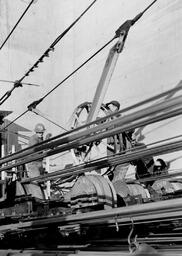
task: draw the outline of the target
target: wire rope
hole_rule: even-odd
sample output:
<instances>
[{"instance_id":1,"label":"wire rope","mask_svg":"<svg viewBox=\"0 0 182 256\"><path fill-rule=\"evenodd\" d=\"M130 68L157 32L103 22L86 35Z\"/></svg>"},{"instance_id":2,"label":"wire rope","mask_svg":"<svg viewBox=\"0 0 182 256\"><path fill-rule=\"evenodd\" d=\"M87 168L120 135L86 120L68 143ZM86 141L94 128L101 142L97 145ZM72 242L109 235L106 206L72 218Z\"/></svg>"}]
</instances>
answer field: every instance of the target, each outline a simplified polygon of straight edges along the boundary
<instances>
[{"instance_id":1,"label":"wire rope","mask_svg":"<svg viewBox=\"0 0 182 256\"><path fill-rule=\"evenodd\" d=\"M38 104L39 104L51 93L62 84L69 78L74 74L82 67L94 57L110 43L114 40L114 36L112 39L103 46L95 53L90 57L83 63L71 73L64 79L58 84L50 91L41 98L39 100L35 101L28 106L28 110L24 111L23 113L13 120L13 121L3 128L4 129L6 128L16 121L25 114L29 111L32 111L32 109L35 109Z\"/></svg>"},{"instance_id":2,"label":"wire rope","mask_svg":"<svg viewBox=\"0 0 182 256\"><path fill-rule=\"evenodd\" d=\"M32 111L32 109L35 109L38 104L39 104L50 94L61 85L69 78L74 74L80 69L93 58L100 52L115 39L120 36L121 32L125 31L127 36L127 32L128 33L130 27L134 25L142 16L157 0L154 0L150 5L137 15L134 19L130 20L128 20L121 25L115 32L115 36L111 39L103 46L91 56L84 62L72 72L65 78L59 83L49 91L41 98L31 103L27 108L29 109L20 115L10 123L9 122L8 126L24 115L26 113L29 111ZM22 86L21 81L22 80L19 80L15 83L14 88L7 92L7 96L8 98L10 96L12 91L17 87ZM1 101L3 99L3 103L7 98L6 97L6 95L4 95L0 100ZM87 9L91 7L95 2L96 0L92 2L92 3ZM44 53L43 57L47 56ZM31 68L28 72L30 72ZM2 103L0 102L0 106ZM54 42L57 43L57 41ZM32 69L31 73L33 71ZM5 97L4 100L3 97L4 97ZM4 128L5 129L7 126Z\"/></svg>"},{"instance_id":3,"label":"wire rope","mask_svg":"<svg viewBox=\"0 0 182 256\"><path fill-rule=\"evenodd\" d=\"M37 113L39 112L32 111L33 113L39 116L40 116L51 123L65 131L69 131L66 129L62 126L58 124L46 116L42 113Z\"/></svg>"},{"instance_id":4,"label":"wire rope","mask_svg":"<svg viewBox=\"0 0 182 256\"><path fill-rule=\"evenodd\" d=\"M65 29L47 49L41 56L31 67L19 80L15 81L14 85L11 90L7 91L0 99L0 105L2 105L11 95L14 90L19 87L22 87L22 83L21 83L24 79L25 77L29 76L29 75L32 71L33 73L35 68L38 68L38 64L39 64L44 61L42 60L46 57L50 57L49 56L50 51L54 51L54 48L55 46L68 32L80 19L91 7L97 0L94 0L81 14L67 29ZM31 2L32 4L34 0L32 0Z\"/></svg>"},{"instance_id":5,"label":"wire rope","mask_svg":"<svg viewBox=\"0 0 182 256\"><path fill-rule=\"evenodd\" d=\"M32 0L29 4L25 10L16 23L13 28L8 35L0 47L0 51L1 50L12 34L22 19L28 10L31 6L33 4L34 0Z\"/></svg>"}]
</instances>

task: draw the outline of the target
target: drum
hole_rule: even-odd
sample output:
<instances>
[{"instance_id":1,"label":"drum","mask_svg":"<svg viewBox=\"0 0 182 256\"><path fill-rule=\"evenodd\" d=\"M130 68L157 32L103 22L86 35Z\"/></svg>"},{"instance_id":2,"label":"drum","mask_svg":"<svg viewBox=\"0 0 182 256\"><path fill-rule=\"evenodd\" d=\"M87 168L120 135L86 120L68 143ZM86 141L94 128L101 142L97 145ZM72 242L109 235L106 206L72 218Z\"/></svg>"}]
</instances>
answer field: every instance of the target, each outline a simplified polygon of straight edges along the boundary
<instances>
[{"instance_id":1,"label":"drum","mask_svg":"<svg viewBox=\"0 0 182 256\"><path fill-rule=\"evenodd\" d=\"M182 183L177 181L170 181L171 184L175 192L178 191L182 191Z\"/></svg>"},{"instance_id":2,"label":"drum","mask_svg":"<svg viewBox=\"0 0 182 256\"><path fill-rule=\"evenodd\" d=\"M167 180L163 179L159 179L161 180L156 180L152 186L152 187L157 193L162 194L173 193L175 190L171 182Z\"/></svg>"},{"instance_id":3,"label":"drum","mask_svg":"<svg viewBox=\"0 0 182 256\"><path fill-rule=\"evenodd\" d=\"M80 176L72 188L69 194L70 194L71 207L74 208L78 209L87 207L91 207L101 205L106 209L112 208L116 206L116 204L117 198L116 193L111 183L107 179L102 176L98 175L86 175L84 176Z\"/></svg>"},{"instance_id":4,"label":"drum","mask_svg":"<svg viewBox=\"0 0 182 256\"><path fill-rule=\"evenodd\" d=\"M148 201L149 197L147 192L146 191L142 186L142 185L136 183L132 183L128 184L124 181L122 180L118 180L113 183L113 185L114 187L118 196L118 200L124 200L125 204L128 205L132 204L141 203Z\"/></svg>"}]
</instances>

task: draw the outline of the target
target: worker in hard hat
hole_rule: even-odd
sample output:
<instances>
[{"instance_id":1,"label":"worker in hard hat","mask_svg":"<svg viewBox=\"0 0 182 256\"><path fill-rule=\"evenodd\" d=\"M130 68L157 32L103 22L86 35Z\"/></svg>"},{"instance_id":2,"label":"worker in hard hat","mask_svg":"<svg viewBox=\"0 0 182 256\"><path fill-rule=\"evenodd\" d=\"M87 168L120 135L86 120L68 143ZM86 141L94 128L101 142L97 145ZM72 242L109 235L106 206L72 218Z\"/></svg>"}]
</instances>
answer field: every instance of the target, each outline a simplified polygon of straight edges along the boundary
<instances>
[{"instance_id":1,"label":"worker in hard hat","mask_svg":"<svg viewBox=\"0 0 182 256\"><path fill-rule=\"evenodd\" d=\"M111 102L105 104L106 109L107 109L112 113L118 111L119 111L120 107L120 103L118 101L114 100L113 101L109 101Z\"/></svg>"},{"instance_id":2,"label":"worker in hard hat","mask_svg":"<svg viewBox=\"0 0 182 256\"><path fill-rule=\"evenodd\" d=\"M124 146L123 135L122 133L118 133L118 134L112 136L107 139L107 155L109 156L122 151L125 150ZM124 180L126 174L128 169L129 164L127 163L125 164L116 165L113 170L108 176L111 181L114 182L118 180ZM118 101L114 100L111 101L105 104L106 109L108 110L108 114L115 113L117 113L120 109L120 104ZM119 113L117 114L110 119L118 118L122 115Z\"/></svg>"},{"instance_id":3,"label":"worker in hard hat","mask_svg":"<svg viewBox=\"0 0 182 256\"><path fill-rule=\"evenodd\" d=\"M44 174L43 161L44 160L40 159L35 161L34 161L27 164L27 171L28 177L32 178L35 177L39 176ZM43 141L43 137L45 130L46 130L44 125L42 123L38 123L37 125L36 123L34 130L35 134L34 134L30 137L28 145L31 146L35 145Z\"/></svg>"},{"instance_id":4,"label":"worker in hard hat","mask_svg":"<svg viewBox=\"0 0 182 256\"><path fill-rule=\"evenodd\" d=\"M34 129L35 133L35 134L30 137L28 145L31 146L32 146L39 143L43 141L43 137L45 130L45 126L41 123L37 123L39 124L36 124Z\"/></svg>"},{"instance_id":5,"label":"worker in hard hat","mask_svg":"<svg viewBox=\"0 0 182 256\"><path fill-rule=\"evenodd\" d=\"M107 155L114 155L112 154L116 153L120 151L120 146L118 142L119 142L120 138L118 138L122 135L118 134L108 138L107 141ZM120 103L118 101L114 100L113 101L109 101L111 102L105 104L106 109L108 110L108 114L114 113L119 111L120 107ZM116 116L111 118L111 120L115 118L117 118L121 115L119 114Z\"/></svg>"}]
</instances>

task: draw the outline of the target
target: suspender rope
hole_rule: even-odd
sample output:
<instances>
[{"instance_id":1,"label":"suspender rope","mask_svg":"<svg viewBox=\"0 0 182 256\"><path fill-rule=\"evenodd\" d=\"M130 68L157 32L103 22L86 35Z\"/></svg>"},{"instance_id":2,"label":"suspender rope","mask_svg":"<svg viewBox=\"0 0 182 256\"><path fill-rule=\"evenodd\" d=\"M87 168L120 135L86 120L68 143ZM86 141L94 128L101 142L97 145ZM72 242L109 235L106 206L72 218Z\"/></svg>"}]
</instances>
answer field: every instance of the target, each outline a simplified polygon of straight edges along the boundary
<instances>
[{"instance_id":1,"label":"suspender rope","mask_svg":"<svg viewBox=\"0 0 182 256\"><path fill-rule=\"evenodd\" d=\"M40 110L36 109L32 109L32 112L36 114L37 115L41 116L41 117L55 125L60 128L64 130L65 131L69 131L67 130L62 126L56 123L50 119L47 115L43 114Z\"/></svg>"}]
</instances>

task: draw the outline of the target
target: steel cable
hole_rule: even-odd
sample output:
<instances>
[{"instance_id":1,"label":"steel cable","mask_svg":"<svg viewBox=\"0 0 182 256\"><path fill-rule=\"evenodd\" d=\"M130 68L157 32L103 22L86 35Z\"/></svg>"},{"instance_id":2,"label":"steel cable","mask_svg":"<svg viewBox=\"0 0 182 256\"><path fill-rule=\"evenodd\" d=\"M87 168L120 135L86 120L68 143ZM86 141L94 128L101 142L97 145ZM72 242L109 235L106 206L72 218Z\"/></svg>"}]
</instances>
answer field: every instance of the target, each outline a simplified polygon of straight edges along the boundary
<instances>
[{"instance_id":1,"label":"steel cable","mask_svg":"<svg viewBox=\"0 0 182 256\"><path fill-rule=\"evenodd\" d=\"M2 164L13 159L15 159L23 157L28 153L29 157L33 152L33 158L25 160L25 162L30 162L41 158L59 153L72 148L76 148L81 145L97 139L100 139L106 136L102 134L94 135L93 138L83 138L81 139L79 133L78 136L80 139L73 140L66 138L64 140L60 140L56 142L51 143L47 143L46 146L40 147L39 146L38 151L34 148L35 149L31 152L29 151L25 154L14 154L8 158L8 157L4 158L0 160L1 164ZM129 158L134 155L134 159L136 159L137 152L139 153L146 151L146 154L149 150L150 154L148 155L156 155L164 153L164 152L160 150L160 148L164 149L165 147L165 152L166 154L169 150L172 152L175 150L179 150L178 143L179 145L179 141L177 142L173 142L166 145L170 145L169 147L165 145L167 144L157 146L154 151L154 147L147 149L140 149L136 151L132 151L128 154L123 154L123 152L116 154L114 158L115 160L110 162L108 157L101 158L86 164L87 168L91 169L90 168L90 163L95 169L97 165L99 169L100 168L102 164L102 168L103 168L111 164L115 165L117 164L122 160L122 162L120 163L127 162L134 160ZM16 164L12 166L5 167L5 169L7 168L8 169L14 166L19 165L21 161L19 161L19 164ZM106 137L110 136L112 132L109 131L109 133ZM43 151L45 149L51 149L48 151L44 151L44 154ZM4 170L4 168L0 168L0 171ZM121 154L124 158L123 160L121 158ZM172 150L172 145L174 145L174 147ZM123 130L120 128L119 126L119 130ZM159 151L157 150L159 147ZM141 157L141 155L138 156L139 157ZM24 159L23 162L24 164Z\"/></svg>"},{"instance_id":2,"label":"steel cable","mask_svg":"<svg viewBox=\"0 0 182 256\"><path fill-rule=\"evenodd\" d=\"M135 112L129 115L112 120L111 124L105 123L102 122L102 125L93 127L93 128L88 131L93 134L97 132L102 129L107 129L109 124L110 125L115 128L113 129L114 133L112 132L107 131L107 135L104 137L108 137L111 136L115 133L116 134L132 128L135 128L142 125L160 121L171 117L175 115L175 116L181 114L181 110L178 105L178 109L175 109L167 113L164 113L160 116L154 116L148 120L137 121L139 117L139 119L155 113L157 113L155 111L159 112L159 106L161 111L162 111L164 107L167 108L167 102L163 103L159 103L156 107L153 106L147 109L137 112ZM57 139L59 139L60 143L64 143L66 141L64 140L69 141L77 139L82 137L82 138L86 136L88 132L83 130L79 133L75 133L81 130L84 128L88 127L92 124L96 124L101 123L97 121L93 121L92 123L86 125L84 125L73 130L63 133L41 143L37 144L36 148L43 149L45 149L45 144L51 144L51 147L55 145L53 141ZM177 97L177 98L172 100L172 99L168 100L168 105L171 106L175 101L175 104L181 101L181 97ZM19 155L19 154L24 152L26 150L22 150L13 154L15 155ZM129 124L131 119L133 122L135 118L136 122L137 123ZM33 146L27 149L28 152L33 149L35 150ZM93 140L92 141L97 139L101 139L99 136L99 138L95 135ZM123 126L124 125L122 129L118 126L120 122ZM100 119L108 120L106 119L110 116L108 116L106 117ZM81 144L88 143L88 141L83 143ZM131 107L128 108L131 109ZM102 138L103 140L103 135ZM6 159L5 157L4 160Z\"/></svg>"},{"instance_id":3,"label":"steel cable","mask_svg":"<svg viewBox=\"0 0 182 256\"><path fill-rule=\"evenodd\" d=\"M92 59L99 53L107 46L116 38L114 37L110 40L103 46L91 56L84 62L71 73L59 83L47 93L40 99L39 100L38 104L43 100L49 95L56 89L61 85L74 74L86 64Z\"/></svg>"},{"instance_id":4,"label":"steel cable","mask_svg":"<svg viewBox=\"0 0 182 256\"><path fill-rule=\"evenodd\" d=\"M0 51L2 49L5 44L12 34L22 19L28 10L31 6L33 4L34 0L32 0L27 7L23 13L18 20L17 23L16 23L11 31L4 41L0 47Z\"/></svg>"},{"instance_id":5,"label":"steel cable","mask_svg":"<svg viewBox=\"0 0 182 256\"><path fill-rule=\"evenodd\" d=\"M0 99L0 105L2 105L11 95L14 90L19 87L22 87L22 83L21 83L25 77L29 76L30 73L34 71L35 68L38 68L38 64L39 64L44 61L42 60L46 57L49 57L49 52L54 50L55 45L65 36L68 32L80 19L91 7L97 0L94 0L81 14L64 32L56 38L56 39L48 48L41 56L32 66L19 80L15 81L14 85L11 90L7 91ZM34 0L32 0L31 2L32 4Z\"/></svg>"},{"instance_id":6,"label":"steel cable","mask_svg":"<svg viewBox=\"0 0 182 256\"><path fill-rule=\"evenodd\" d=\"M13 121L3 128L4 129L8 127L29 111L31 111L41 102L51 93L62 84L75 73L87 63L94 57L109 44L115 39L113 38L103 46L95 53L90 57L83 63L71 73L64 79L58 84L50 91L41 98L39 100L35 101L28 106L28 110L24 111L23 113L13 120ZM3 100L3 101L4 102L6 99ZM0 132L2 130L1 128ZM0 104L1 106L1 102Z\"/></svg>"},{"instance_id":7,"label":"steel cable","mask_svg":"<svg viewBox=\"0 0 182 256\"><path fill-rule=\"evenodd\" d=\"M134 25L136 21L138 21L145 12L158 0L154 0L148 7L144 9L144 11L138 14L133 20L129 20L123 23L115 32L115 36L108 42L102 47L94 54L83 63L76 69L64 79L51 90L41 98L40 99L35 101L28 106L28 110L31 111L39 104L51 93L62 84L70 77L75 73L89 61L102 50L116 38L117 38L122 31L127 31L126 35L128 32L130 27ZM20 80L15 83L16 87L22 86L21 82ZM8 98L13 90L13 89L8 92ZM27 72L33 71L32 68ZM19 116L16 120L21 117ZM93 4L95 2L94 0ZM44 58L46 56L45 54ZM3 101L4 102L6 99ZM35 63L34 65L36 65ZM0 104L1 106L1 102ZM25 111L24 113L26 113Z\"/></svg>"},{"instance_id":8,"label":"steel cable","mask_svg":"<svg viewBox=\"0 0 182 256\"><path fill-rule=\"evenodd\" d=\"M69 131L66 129L62 126L52 120L47 116L39 111L40 110L35 109L31 111L33 112L31 113L33 113L43 118L51 123L65 131Z\"/></svg>"}]
</instances>

